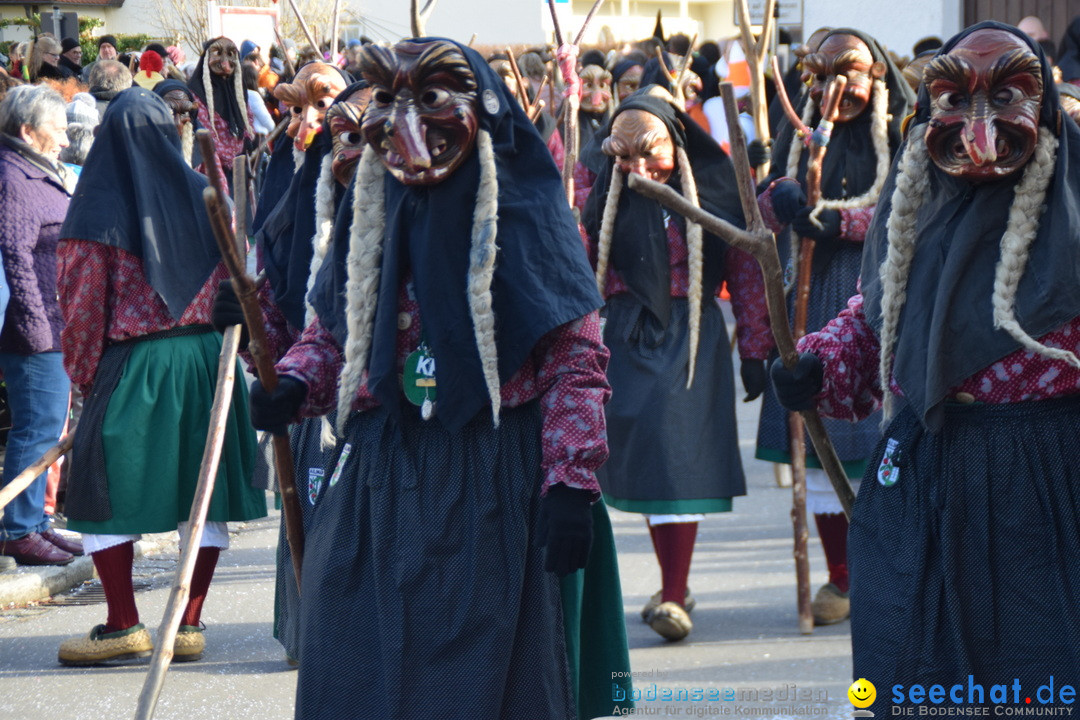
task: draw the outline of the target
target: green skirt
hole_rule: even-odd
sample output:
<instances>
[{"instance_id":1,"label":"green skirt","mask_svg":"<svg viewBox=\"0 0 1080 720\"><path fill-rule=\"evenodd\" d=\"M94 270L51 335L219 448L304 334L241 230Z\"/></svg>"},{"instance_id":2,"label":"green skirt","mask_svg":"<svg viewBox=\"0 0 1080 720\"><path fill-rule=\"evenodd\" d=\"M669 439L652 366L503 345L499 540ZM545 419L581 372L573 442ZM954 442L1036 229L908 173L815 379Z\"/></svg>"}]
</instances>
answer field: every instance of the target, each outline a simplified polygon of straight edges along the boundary
<instances>
[{"instance_id":1,"label":"green skirt","mask_svg":"<svg viewBox=\"0 0 1080 720\"><path fill-rule=\"evenodd\" d=\"M131 350L114 391L109 395L100 428L85 428L86 432L100 432L111 517L100 521L69 519L69 529L83 533L112 534L158 533L173 530L190 516L210 420L222 339L216 331L137 342ZM211 521L245 521L267 515L265 491L250 487L257 442L249 420L246 385L238 364L217 476L207 518Z\"/></svg>"}]
</instances>

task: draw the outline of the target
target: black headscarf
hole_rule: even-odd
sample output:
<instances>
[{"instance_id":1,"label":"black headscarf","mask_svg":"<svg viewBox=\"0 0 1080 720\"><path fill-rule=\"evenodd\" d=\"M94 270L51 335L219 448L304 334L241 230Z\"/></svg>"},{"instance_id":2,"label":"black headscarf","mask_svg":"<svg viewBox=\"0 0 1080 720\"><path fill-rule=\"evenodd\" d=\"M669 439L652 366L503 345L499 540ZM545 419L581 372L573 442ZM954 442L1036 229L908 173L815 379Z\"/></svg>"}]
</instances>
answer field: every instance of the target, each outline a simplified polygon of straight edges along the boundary
<instances>
[{"instance_id":1,"label":"black headscarf","mask_svg":"<svg viewBox=\"0 0 1080 720\"><path fill-rule=\"evenodd\" d=\"M554 163L540 136L502 80L473 49L456 44L467 59L477 82L479 128L492 134L498 181L498 250L492 289L499 376L503 383L519 369L540 338L549 331L599 308L602 304ZM406 186L385 173L386 236L369 368L369 387L382 404L395 412L401 402L396 353L398 286L408 270L412 273L426 340L437 361L438 403L436 418L451 432L459 429L489 403L466 294L473 216L480 174L479 154L475 151L451 177L434 186ZM311 298L321 322L344 342L344 285L351 201L348 197L341 204L335 229L334 261L324 263ZM437 38L422 38L406 42L427 43Z\"/></svg>"},{"instance_id":2,"label":"black headscarf","mask_svg":"<svg viewBox=\"0 0 1080 720\"><path fill-rule=\"evenodd\" d=\"M331 152L332 140L326 123L305 152L302 166L292 177L288 189L254 235L268 279L273 290L275 303L282 311L286 319L294 328L301 329L305 324L305 298L313 249L312 241L316 230L316 197L323 159ZM347 97L361 87L366 87L366 82L349 85L337 98ZM340 201L340 185L333 179L334 200Z\"/></svg>"},{"instance_id":3,"label":"black headscarf","mask_svg":"<svg viewBox=\"0 0 1080 720\"><path fill-rule=\"evenodd\" d=\"M232 77L226 78L211 73L211 85L213 92L214 112L222 117L228 124L230 132L234 137L242 137L245 132L245 118L247 111L246 105L241 107L236 96L234 81ZM203 52L188 82L188 86L203 103L209 108L205 92L203 74L212 72L206 65L206 50L214 43L227 37L217 37L204 42ZM242 72L238 63L233 73ZM211 125L214 118L210 118Z\"/></svg>"},{"instance_id":4,"label":"black headscarf","mask_svg":"<svg viewBox=\"0 0 1080 720\"><path fill-rule=\"evenodd\" d=\"M658 320L661 326L666 328L670 317L670 266L664 210L658 202L640 195L624 184L620 197L614 225L610 257L611 267L619 272L632 293ZM701 208L740 227L745 226L732 163L716 142L688 116L665 99L649 94L650 85L629 96L617 109L616 115L629 110L642 110L654 115L664 122L675 144L685 149L691 164ZM604 158L582 215L583 226L594 240L598 238L612 175L615 170L613 157L599 155L596 149L609 134L615 119L596 137L590 155ZM722 280L725 243L707 232L704 236L704 264L703 281L708 288L715 287ZM667 183L681 193L680 168L676 169ZM685 220L678 219L685 234Z\"/></svg>"},{"instance_id":5,"label":"black headscarf","mask_svg":"<svg viewBox=\"0 0 1080 720\"><path fill-rule=\"evenodd\" d=\"M97 242L125 250L141 259L146 279L167 305L170 315L178 320L221 259L201 195L208 182L203 175L191 169L184 160L171 111L160 97L137 86L121 91L109 105L100 123L59 237Z\"/></svg>"},{"instance_id":6,"label":"black headscarf","mask_svg":"<svg viewBox=\"0 0 1080 720\"><path fill-rule=\"evenodd\" d=\"M614 87L625 73L634 67L643 67L643 62L637 58L626 57L617 62L611 72L612 76L612 86Z\"/></svg>"},{"instance_id":7,"label":"black headscarf","mask_svg":"<svg viewBox=\"0 0 1080 720\"><path fill-rule=\"evenodd\" d=\"M1058 47L1058 53L1057 64L1061 71L1063 80L1067 82L1073 80L1080 79L1080 16L1077 16L1070 22Z\"/></svg>"},{"instance_id":8,"label":"black headscarf","mask_svg":"<svg viewBox=\"0 0 1080 720\"><path fill-rule=\"evenodd\" d=\"M152 92L163 99L167 93L178 90L184 92L192 103L197 99L195 95L187 84L178 80L172 79L166 79L154 86ZM191 166L196 168L203 164L201 153L201 149L199 143L195 142L192 148L192 159ZM196 132L201 129L201 125L198 120L197 112L194 108L190 114L192 129Z\"/></svg>"},{"instance_id":9,"label":"black headscarf","mask_svg":"<svg viewBox=\"0 0 1080 720\"><path fill-rule=\"evenodd\" d=\"M877 156L873 142L870 107L859 116L847 122L835 124L823 162L821 181L822 199L834 199L859 196L871 188L877 176ZM889 93L887 130L890 156L894 156L902 137L901 128L904 118L910 113L915 101L914 94L899 69L885 50L875 39L860 31L848 28L839 28L832 31L821 40L837 35L852 35L863 41L869 48L875 62L884 62L886 69L884 81ZM773 147L771 171L764 185L786 174L794 128L785 116ZM826 267L836 249L836 245L820 244L814 255L814 270ZM797 178L805 188L809 151L801 154ZM808 93L804 93L795 110L801 116L807 102L812 102ZM815 128L820 121L820 108L809 125Z\"/></svg>"},{"instance_id":10,"label":"black headscarf","mask_svg":"<svg viewBox=\"0 0 1080 720\"><path fill-rule=\"evenodd\" d=\"M941 428L943 401L952 387L1022 347L1007 331L994 329L992 299L995 270L1018 176L976 184L946 175L929 161L930 195L918 214L916 251L911 265L906 302L899 319L894 374L905 396L929 430ZM1014 302L1018 322L1034 339L1053 331L1080 314L1080 130L1060 109L1058 92L1040 46L1014 27L994 22L982 22L953 37L938 53L945 54L970 33L986 29L1004 30L1021 38L1042 62L1044 93L1039 124L1056 132L1060 126L1055 172L1047 193L1045 207ZM895 167L886 185L865 244L862 274L866 318L879 334L882 322L880 267L888 252L887 226L895 180ZM930 96L923 84L913 126L930 121Z\"/></svg>"}]
</instances>

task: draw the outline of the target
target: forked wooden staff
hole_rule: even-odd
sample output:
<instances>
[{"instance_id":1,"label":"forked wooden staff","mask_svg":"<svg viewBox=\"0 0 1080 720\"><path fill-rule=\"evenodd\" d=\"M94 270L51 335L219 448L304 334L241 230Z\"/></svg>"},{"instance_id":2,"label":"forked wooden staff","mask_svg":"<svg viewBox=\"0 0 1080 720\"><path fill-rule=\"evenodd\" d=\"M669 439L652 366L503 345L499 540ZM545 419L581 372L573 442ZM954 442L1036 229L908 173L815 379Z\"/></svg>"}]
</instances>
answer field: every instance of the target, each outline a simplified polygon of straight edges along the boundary
<instances>
[{"instance_id":1,"label":"forked wooden staff","mask_svg":"<svg viewBox=\"0 0 1080 720\"><path fill-rule=\"evenodd\" d=\"M62 456L72 449L76 429L71 429L57 444L47 450L40 459L20 472L14 479L0 490L0 511L16 497L32 484L34 480L44 472Z\"/></svg>"},{"instance_id":2,"label":"forked wooden staff","mask_svg":"<svg viewBox=\"0 0 1080 720\"><path fill-rule=\"evenodd\" d=\"M696 44L698 35L696 33L690 41L689 49L685 56L681 59L678 69L673 69L668 66L663 49L658 46L655 49L656 57L662 70L669 79L672 88L671 93L681 107L685 102L686 96L684 84L693 54L693 48Z\"/></svg>"},{"instance_id":3,"label":"forked wooden staff","mask_svg":"<svg viewBox=\"0 0 1080 720\"><path fill-rule=\"evenodd\" d=\"M234 289L241 304L250 339L248 347L260 382L267 392L273 392L279 382L273 359L269 354L263 315L258 300L258 283L247 275L244 259L229 221L228 212L224 205L222 189L212 186L204 189L204 199L215 236L222 254L222 259L229 271ZM300 503L295 487L292 452L287 434L273 435L274 461L282 502L282 509L298 592L301 585L301 568L304 545L304 536ZM199 131L197 138L205 152L213 149L213 141L207 132Z\"/></svg>"},{"instance_id":4,"label":"forked wooden staff","mask_svg":"<svg viewBox=\"0 0 1080 720\"><path fill-rule=\"evenodd\" d=\"M748 226L743 230L695 206L670 187L633 174L628 175L628 184L634 190L657 201L735 247L752 255L761 267L771 327L781 360L788 369L794 368L798 360L798 354L788 317L782 270L774 238L763 222L758 206L743 133L737 121L738 113L732 85L725 82L720 85L731 135L731 150L743 212ZM846 514L850 516L854 494L816 408L799 412L822 465L832 483ZM800 593L800 630L805 634L812 632L813 622L809 607L809 577L806 550L807 529L804 514L801 527L792 513L795 532L797 579L805 584L805 593ZM802 560L806 572L798 570ZM805 501L805 476L803 476L803 492ZM803 438L801 428L797 438Z\"/></svg>"},{"instance_id":5,"label":"forked wooden staff","mask_svg":"<svg viewBox=\"0 0 1080 720\"><path fill-rule=\"evenodd\" d=\"M425 35L426 23L433 11L437 0L426 0L422 8L419 6L419 0L411 0L410 7L410 26L413 37L421 37Z\"/></svg>"},{"instance_id":6,"label":"forked wooden staff","mask_svg":"<svg viewBox=\"0 0 1080 720\"><path fill-rule=\"evenodd\" d=\"M770 140L770 133L767 109L764 72L766 55L769 47L769 40L772 35L772 29L776 0L766 0L761 34L756 42L753 37L747 0L738 0L737 6L742 43L749 68L752 113L757 139L768 147ZM769 174L770 161L767 155L765 161L758 168L757 178L764 178Z\"/></svg>"},{"instance_id":7,"label":"forked wooden staff","mask_svg":"<svg viewBox=\"0 0 1080 720\"><path fill-rule=\"evenodd\" d=\"M288 0L290 6L293 11L298 22L308 41L314 50L319 54L319 44L309 28L298 7L295 0ZM282 45L283 55L285 49Z\"/></svg>"},{"instance_id":8,"label":"forked wooden staff","mask_svg":"<svg viewBox=\"0 0 1080 720\"><path fill-rule=\"evenodd\" d=\"M149 720L153 715L170 664L173 658L175 641L190 594L190 587L217 475L235 382L236 361L242 329L239 324L225 329L217 372L217 379L207 435L195 495L188 519L188 535L180 556L179 564L154 647L149 669L140 694L134 720ZM246 160L243 155L235 159L233 180L238 202L236 210L237 224L242 225L246 216ZM209 188L215 194L221 190ZM234 252L240 251L234 245Z\"/></svg>"},{"instance_id":9,"label":"forked wooden staff","mask_svg":"<svg viewBox=\"0 0 1080 720\"><path fill-rule=\"evenodd\" d=\"M560 63L557 58L556 63L562 73L563 81L568 90L563 105L563 119L562 138L564 146L564 162L562 170L564 188L568 202L573 208L574 202L574 172L580 150L578 132L578 112L580 104L580 80L574 67ZM595 0L572 44L568 46L565 42L555 5L555 0L547 0L552 19L556 43L560 50L565 47L572 48L572 56L576 58L578 48L589 24L604 0ZM564 54L557 51L557 57Z\"/></svg>"},{"instance_id":10,"label":"forked wooden staff","mask_svg":"<svg viewBox=\"0 0 1080 720\"><path fill-rule=\"evenodd\" d=\"M518 97L530 121L534 121L547 104L541 97L542 92L549 82L549 76L545 73L534 99L530 99L526 88L525 81L510 47L506 46L505 50L515 79L515 83L518 90Z\"/></svg>"}]
</instances>

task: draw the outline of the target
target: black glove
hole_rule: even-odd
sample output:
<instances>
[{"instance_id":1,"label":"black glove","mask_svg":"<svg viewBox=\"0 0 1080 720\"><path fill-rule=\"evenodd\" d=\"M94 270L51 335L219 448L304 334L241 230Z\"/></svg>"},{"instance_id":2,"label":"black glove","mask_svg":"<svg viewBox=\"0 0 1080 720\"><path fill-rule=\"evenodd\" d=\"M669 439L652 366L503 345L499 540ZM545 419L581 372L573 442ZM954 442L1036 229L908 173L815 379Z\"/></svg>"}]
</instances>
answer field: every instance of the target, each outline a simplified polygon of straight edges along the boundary
<instances>
[{"instance_id":1,"label":"black glove","mask_svg":"<svg viewBox=\"0 0 1080 720\"><path fill-rule=\"evenodd\" d=\"M793 370L788 370L779 358L773 361L770 371L775 392L778 400L782 406L791 411L799 411L809 409L815 406L814 397L820 392L823 385L823 364L819 357L812 353L800 353L798 361Z\"/></svg>"},{"instance_id":2,"label":"black glove","mask_svg":"<svg viewBox=\"0 0 1080 720\"><path fill-rule=\"evenodd\" d=\"M278 384L273 393L268 393L257 378L250 389L249 401L251 422L255 429L268 431L279 436L287 434L287 426L295 416L306 397L308 390L306 384L294 378L283 375L278 377Z\"/></svg>"},{"instance_id":3,"label":"black glove","mask_svg":"<svg viewBox=\"0 0 1080 720\"><path fill-rule=\"evenodd\" d=\"M740 374L743 386L747 394L743 402L751 402L760 396L765 389L767 381L764 360L756 359L742 359L740 369Z\"/></svg>"},{"instance_id":4,"label":"black glove","mask_svg":"<svg viewBox=\"0 0 1080 720\"><path fill-rule=\"evenodd\" d=\"M228 327L240 324L242 329L239 349L245 349L249 341L249 336L243 313L241 304L230 280L222 280L215 295L211 313L211 324L220 333L224 333Z\"/></svg>"},{"instance_id":5,"label":"black glove","mask_svg":"<svg viewBox=\"0 0 1080 720\"><path fill-rule=\"evenodd\" d=\"M586 566L593 538L591 501L592 495L589 491L570 487L560 483L551 487L541 502L538 536L539 544L546 547L545 560L545 569L562 577Z\"/></svg>"},{"instance_id":6,"label":"black glove","mask_svg":"<svg viewBox=\"0 0 1080 720\"><path fill-rule=\"evenodd\" d=\"M807 197L798 183L793 181L784 181L776 184L773 188L771 198L774 215L780 223L785 225L789 224L800 210L804 208L807 201Z\"/></svg>"},{"instance_id":7,"label":"black glove","mask_svg":"<svg viewBox=\"0 0 1080 720\"><path fill-rule=\"evenodd\" d=\"M800 236L819 241L828 241L839 237L841 230L841 214L839 210L833 209L826 209L821 211L818 216L818 220L823 227L819 228L811 221L810 216L813 211L811 207L803 207L791 221L791 229Z\"/></svg>"},{"instance_id":8,"label":"black glove","mask_svg":"<svg viewBox=\"0 0 1080 720\"><path fill-rule=\"evenodd\" d=\"M752 168L757 168L770 158L770 148L760 140L754 139L748 143L747 150L749 163Z\"/></svg>"}]
</instances>

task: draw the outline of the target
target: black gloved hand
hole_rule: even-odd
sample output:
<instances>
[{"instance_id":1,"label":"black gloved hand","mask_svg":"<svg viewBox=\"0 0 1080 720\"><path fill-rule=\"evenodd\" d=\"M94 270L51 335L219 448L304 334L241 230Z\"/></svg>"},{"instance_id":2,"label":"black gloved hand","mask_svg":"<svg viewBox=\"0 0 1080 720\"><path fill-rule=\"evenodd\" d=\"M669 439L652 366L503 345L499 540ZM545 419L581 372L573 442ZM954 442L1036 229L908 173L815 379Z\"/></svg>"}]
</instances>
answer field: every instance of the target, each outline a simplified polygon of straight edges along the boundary
<instances>
[{"instance_id":1,"label":"black gloved hand","mask_svg":"<svg viewBox=\"0 0 1080 720\"><path fill-rule=\"evenodd\" d=\"M776 184L772 189L771 198L774 215L780 223L786 225L790 223L799 211L805 207L807 198L800 185L794 181L784 181Z\"/></svg>"},{"instance_id":2,"label":"black gloved hand","mask_svg":"<svg viewBox=\"0 0 1080 720\"><path fill-rule=\"evenodd\" d=\"M800 353L798 361L793 370L788 370L779 358L775 359L770 368L770 373L777 398L781 405L791 411L807 410L815 406L814 397L821 391L823 384L823 364L820 358L812 353Z\"/></svg>"},{"instance_id":3,"label":"black gloved hand","mask_svg":"<svg viewBox=\"0 0 1080 720\"><path fill-rule=\"evenodd\" d=\"M743 402L751 402L760 396L765 389L767 381L765 366L765 361L760 359L742 359L740 369L740 374L743 386L747 394Z\"/></svg>"},{"instance_id":4,"label":"black gloved hand","mask_svg":"<svg viewBox=\"0 0 1080 720\"><path fill-rule=\"evenodd\" d=\"M818 241L826 241L839 238L841 230L841 214L839 210L833 209L826 209L821 211L818 216L818 220L823 227L819 228L809 219L813 209L809 207L803 207L791 221L791 229L800 236Z\"/></svg>"},{"instance_id":5,"label":"black gloved hand","mask_svg":"<svg viewBox=\"0 0 1080 720\"><path fill-rule=\"evenodd\" d=\"M770 158L770 148L758 138L748 142L747 149L749 163L752 168L757 168Z\"/></svg>"},{"instance_id":6,"label":"black gloved hand","mask_svg":"<svg viewBox=\"0 0 1080 720\"><path fill-rule=\"evenodd\" d=\"M234 290L231 280L226 279L221 281L215 295L211 312L211 324L220 333L224 333L227 328L238 324L242 326L241 338L239 346L241 350L246 349L249 341L249 336L240 301Z\"/></svg>"},{"instance_id":7,"label":"black gloved hand","mask_svg":"<svg viewBox=\"0 0 1080 720\"><path fill-rule=\"evenodd\" d=\"M539 544L546 547L545 560L545 569L562 577L586 566L593 538L591 503L592 495L590 491L574 488L558 483L551 487L541 502L538 536Z\"/></svg>"},{"instance_id":8,"label":"black gloved hand","mask_svg":"<svg viewBox=\"0 0 1080 720\"><path fill-rule=\"evenodd\" d=\"M251 422L255 429L268 431L279 436L287 434L287 427L297 413L308 392L306 384L290 376L282 375L278 377L278 384L273 393L268 393L257 378L250 389L249 401Z\"/></svg>"}]
</instances>

